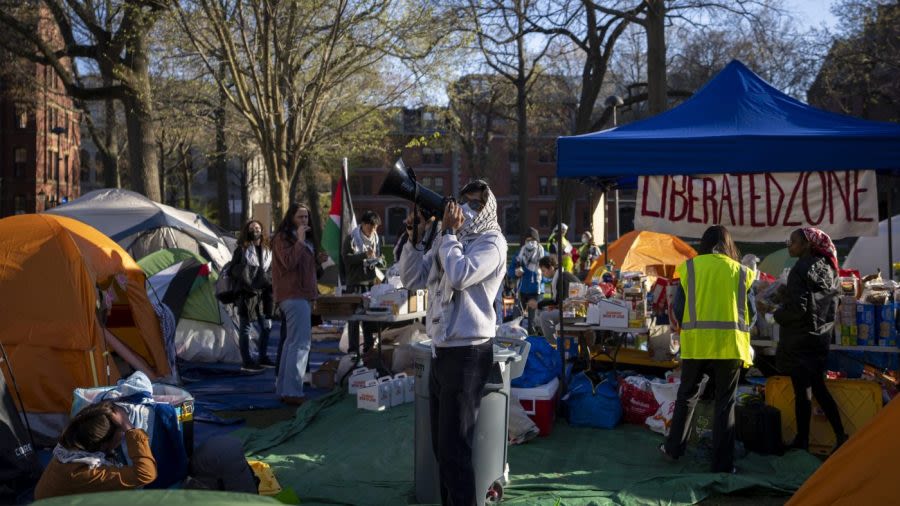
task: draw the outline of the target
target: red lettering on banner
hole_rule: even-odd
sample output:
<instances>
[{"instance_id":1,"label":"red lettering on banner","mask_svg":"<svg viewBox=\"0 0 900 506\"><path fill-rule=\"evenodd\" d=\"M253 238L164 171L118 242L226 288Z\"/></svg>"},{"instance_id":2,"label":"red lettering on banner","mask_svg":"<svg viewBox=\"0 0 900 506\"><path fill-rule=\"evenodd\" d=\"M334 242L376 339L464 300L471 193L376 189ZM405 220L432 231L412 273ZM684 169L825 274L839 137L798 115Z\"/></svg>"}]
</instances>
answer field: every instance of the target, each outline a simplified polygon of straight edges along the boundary
<instances>
[{"instance_id":1,"label":"red lettering on banner","mask_svg":"<svg viewBox=\"0 0 900 506\"><path fill-rule=\"evenodd\" d=\"M678 186L673 177L669 208L669 219L672 221L679 221L683 220L688 210L688 200L685 195L687 190L686 186L687 176L681 176L681 190L678 192ZM683 204L680 214L676 215L675 211L676 197L679 197Z\"/></svg>"},{"instance_id":2,"label":"red lettering on banner","mask_svg":"<svg viewBox=\"0 0 900 506\"><path fill-rule=\"evenodd\" d=\"M777 225L781 209L784 199L784 191L772 173L765 173L766 185L767 223L768 226L773 226ZM772 188L773 186L777 188L779 194L777 203L777 207L773 211L772 198Z\"/></svg>"},{"instance_id":3,"label":"red lettering on banner","mask_svg":"<svg viewBox=\"0 0 900 506\"><path fill-rule=\"evenodd\" d=\"M662 190L660 198L661 198L660 213L662 217L665 217L666 206L667 200L667 196L669 185L671 180L671 176L664 176L663 179Z\"/></svg>"},{"instance_id":4,"label":"red lettering on banner","mask_svg":"<svg viewBox=\"0 0 900 506\"><path fill-rule=\"evenodd\" d=\"M703 222L708 223L709 215L714 218L718 216L717 207L717 202L715 198L716 194L716 182L711 178L705 177L702 179L703 183ZM707 203L709 203L711 207L711 212L708 212Z\"/></svg>"},{"instance_id":5,"label":"red lettering on banner","mask_svg":"<svg viewBox=\"0 0 900 506\"><path fill-rule=\"evenodd\" d=\"M739 225L742 226L744 225L744 215L743 188L743 179L744 175L737 175L738 187L738 195Z\"/></svg>"},{"instance_id":6,"label":"red lettering on banner","mask_svg":"<svg viewBox=\"0 0 900 506\"><path fill-rule=\"evenodd\" d=\"M786 206L785 211L784 219L782 223L783 226L789 226L793 227L800 226L802 222L791 222L790 218L793 212L793 208L796 197L801 185L804 178L799 176L796 181L790 197Z\"/></svg>"},{"instance_id":7,"label":"red lettering on banner","mask_svg":"<svg viewBox=\"0 0 900 506\"><path fill-rule=\"evenodd\" d=\"M843 188L838 174L834 172L828 172L829 182L830 180L829 186L833 189L829 192L832 202L832 206L830 206L831 213L829 217L830 222L834 224L834 197L838 196L843 204L843 208L845 213L845 221L852 221L850 202L850 185L849 172L843 172L845 179ZM838 190L836 195L834 189Z\"/></svg>"},{"instance_id":8,"label":"red lettering on banner","mask_svg":"<svg viewBox=\"0 0 900 506\"><path fill-rule=\"evenodd\" d=\"M648 210L647 205L648 202L649 184L651 180L651 177L643 177L642 198L641 214L644 216L660 217L660 213L658 212Z\"/></svg>"},{"instance_id":9,"label":"red lettering on banner","mask_svg":"<svg viewBox=\"0 0 900 506\"><path fill-rule=\"evenodd\" d=\"M734 214L732 196L728 174L723 174L723 184L722 195L719 210L719 214L716 222L722 224L722 215L725 208L725 201L729 202L727 207L730 217L730 222L733 227L736 224Z\"/></svg>"},{"instance_id":10,"label":"red lettering on banner","mask_svg":"<svg viewBox=\"0 0 900 506\"><path fill-rule=\"evenodd\" d=\"M694 202L700 202L700 198L694 196L694 178L689 178L688 189L688 203L689 207L688 218L688 222L693 223L703 223L703 221L695 216L695 211L697 207Z\"/></svg>"},{"instance_id":11,"label":"red lettering on banner","mask_svg":"<svg viewBox=\"0 0 900 506\"><path fill-rule=\"evenodd\" d=\"M756 193L755 174L749 175L750 201L750 223L752 227L765 227L765 222L756 221L756 201L762 199L762 196Z\"/></svg>"},{"instance_id":12,"label":"red lettering on banner","mask_svg":"<svg viewBox=\"0 0 900 506\"><path fill-rule=\"evenodd\" d=\"M805 173L803 177L803 190L802 201L804 214L808 223L812 225L818 225L823 221L826 211L826 206L829 198L825 178L822 172L816 172L814 173ZM810 213L810 201L811 197L809 189L809 181L813 174L817 174L819 176L822 186L822 202L819 215L817 220L814 220Z\"/></svg>"},{"instance_id":13,"label":"red lettering on banner","mask_svg":"<svg viewBox=\"0 0 900 506\"><path fill-rule=\"evenodd\" d=\"M868 188L860 189L859 184L859 171L854 171L854 195L853 193L854 215L853 220L859 222L872 222L874 218L870 217L866 218L860 216L859 206L860 202L860 194L868 192Z\"/></svg>"}]
</instances>

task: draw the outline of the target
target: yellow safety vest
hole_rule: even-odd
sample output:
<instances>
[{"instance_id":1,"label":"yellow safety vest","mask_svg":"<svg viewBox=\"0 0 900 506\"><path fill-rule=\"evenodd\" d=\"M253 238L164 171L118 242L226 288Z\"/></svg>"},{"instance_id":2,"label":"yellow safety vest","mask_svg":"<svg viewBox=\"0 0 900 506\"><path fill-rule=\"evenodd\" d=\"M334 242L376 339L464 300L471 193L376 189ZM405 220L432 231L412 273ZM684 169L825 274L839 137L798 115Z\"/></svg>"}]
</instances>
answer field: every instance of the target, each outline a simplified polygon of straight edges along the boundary
<instances>
[{"instance_id":1,"label":"yellow safety vest","mask_svg":"<svg viewBox=\"0 0 900 506\"><path fill-rule=\"evenodd\" d=\"M681 359L741 359L746 367L752 365L750 345L750 317L748 307L748 292L756 273L725 255L709 254L695 257L681 264L676 269L686 296L683 320L681 326Z\"/></svg>"}]
</instances>

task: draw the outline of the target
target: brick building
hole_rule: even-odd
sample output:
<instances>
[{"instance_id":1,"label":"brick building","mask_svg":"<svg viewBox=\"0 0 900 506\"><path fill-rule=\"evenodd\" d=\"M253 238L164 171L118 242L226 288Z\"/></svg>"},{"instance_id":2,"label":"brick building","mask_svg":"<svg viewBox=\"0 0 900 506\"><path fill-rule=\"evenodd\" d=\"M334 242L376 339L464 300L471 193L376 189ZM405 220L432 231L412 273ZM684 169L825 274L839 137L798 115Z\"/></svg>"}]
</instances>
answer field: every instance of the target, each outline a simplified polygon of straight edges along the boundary
<instances>
[{"instance_id":1,"label":"brick building","mask_svg":"<svg viewBox=\"0 0 900 506\"><path fill-rule=\"evenodd\" d=\"M484 167L479 167L479 173L471 173L467 155L452 138L442 120L445 111L431 108L397 110L397 129L391 138L394 148L387 151L396 153L377 160L368 160L360 167L349 167L349 186L357 215L372 209L382 217L384 224L382 232L388 242L393 242L403 229L403 221L412 208L410 203L402 199L377 195L385 176L399 153L406 165L414 169L420 183L440 194L457 195L461 187L473 177L482 177L488 180L498 201L498 219L509 241L519 242L521 233L518 222L518 202L520 190L529 194L528 223L539 231L545 240L555 224L558 201L555 149L556 134L531 134L528 158L528 179L525 189L519 188L518 167L514 145L515 139L503 132L509 124L501 124L495 134L491 135L486 151L490 152ZM564 215L564 220L569 226L569 240L576 240L582 231L589 229L592 209L590 192L584 187L584 192L576 197ZM433 139L437 131L439 140L407 148L410 139L420 138ZM592 195L595 203L599 195Z\"/></svg>"},{"instance_id":2,"label":"brick building","mask_svg":"<svg viewBox=\"0 0 900 506\"><path fill-rule=\"evenodd\" d=\"M20 60L15 64L21 73L23 86L14 89L11 83L0 82L0 217L40 211L77 197L80 193L79 160L80 132L80 113L74 106L72 99L66 95L63 84L51 67ZM50 23L44 26L44 21L39 28L49 30Z\"/></svg>"}]
</instances>

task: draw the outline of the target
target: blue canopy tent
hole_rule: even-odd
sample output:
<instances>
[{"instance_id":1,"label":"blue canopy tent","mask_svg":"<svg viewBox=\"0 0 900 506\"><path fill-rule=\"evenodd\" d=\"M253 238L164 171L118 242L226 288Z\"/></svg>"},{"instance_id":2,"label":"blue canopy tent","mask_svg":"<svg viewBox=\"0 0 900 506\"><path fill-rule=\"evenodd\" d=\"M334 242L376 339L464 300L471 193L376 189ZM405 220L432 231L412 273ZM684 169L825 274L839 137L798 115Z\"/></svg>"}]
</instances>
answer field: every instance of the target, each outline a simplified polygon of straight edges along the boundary
<instances>
[{"instance_id":1,"label":"blue canopy tent","mask_svg":"<svg viewBox=\"0 0 900 506\"><path fill-rule=\"evenodd\" d=\"M863 120L816 109L777 90L735 59L693 96L675 108L650 118L595 133L557 138L557 178L572 178L604 188L635 186L637 175L684 175L722 173L796 172L874 169L883 171L900 168L900 125Z\"/></svg>"}]
</instances>

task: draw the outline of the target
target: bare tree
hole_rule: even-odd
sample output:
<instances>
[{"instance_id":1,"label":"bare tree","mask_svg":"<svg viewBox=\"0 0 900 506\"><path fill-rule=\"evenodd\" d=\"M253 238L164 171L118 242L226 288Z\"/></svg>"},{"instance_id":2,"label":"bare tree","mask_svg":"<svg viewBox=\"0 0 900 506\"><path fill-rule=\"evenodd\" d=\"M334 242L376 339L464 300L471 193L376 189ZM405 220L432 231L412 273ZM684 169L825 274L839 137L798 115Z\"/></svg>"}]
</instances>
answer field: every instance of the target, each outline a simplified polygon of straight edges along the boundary
<instances>
[{"instance_id":1,"label":"bare tree","mask_svg":"<svg viewBox=\"0 0 900 506\"><path fill-rule=\"evenodd\" d=\"M493 74L469 74L451 84L448 90L449 102L447 113L447 122L449 130L464 153L463 171L474 178L488 179L487 169L490 165L491 146L498 134L503 135L508 134L506 126L508 121L514 121L514 92L510 83Z\"/></svg>"},{"instance_id":2,"label":"bare tree","mask_svg":"<svg viewBox=\"0 0 900 506\"><path fill-rule=\"evenodd\" d=\"M516 160L520 192L518 205L520 230L527 230L529 225L527 213L523 212L528 206L528 179L528 92L540 70L540 62L548 54L554 34L537 34L529 29L528 18L534 15L541 3L535 0L467 0L466 11L474 33L477 46L483 57L486 65L500 76L512 84L515 91L516 145Z\"/></svg>"},{"instance_id":3,"label":"bare tree","mask_svg":"<svg viewBox=\"0 0 900 506\"><path fill-rule=\"evenodd\" d=\"M125 107L132 189L158 201L161 197L159 189L156 146L147 33L172 0L44 0L40 3L20 0L0 0L0 23L15 35L18 44L10 45L11 37L0 38L11 50L35 62L50 66L61 79L69 96L84 101L115 99L121 101ZM98 68L101 75L114 78L99 85L89 85L81 79L76 61L83 61L88 66Z\"/></svg>"},{"instance_id":4,"label":"bare tree","mask_svg":"<svg viewBox=\"0 0 900 506\"><path fill-rule=\"evenodd\" d=\"M405 62L416 62L429 54L443 35L436 27L437 19L429 4L419 6L390 0L340 0L328 2L317 0L188 0L177 3L180 20L193 45L231 104L241 113L255 137L268 170L275 216L279 215L296 194L301 172L311 166L314 147L406 93L415 83L417 76ZM382 81L374 74L392 64L404 71ZM220 61L227 67L227 83L216 72ZM384 87L373 89L372 80ZM347 115L348 105L357 113Z\"/></svg>"}]
</instances>

